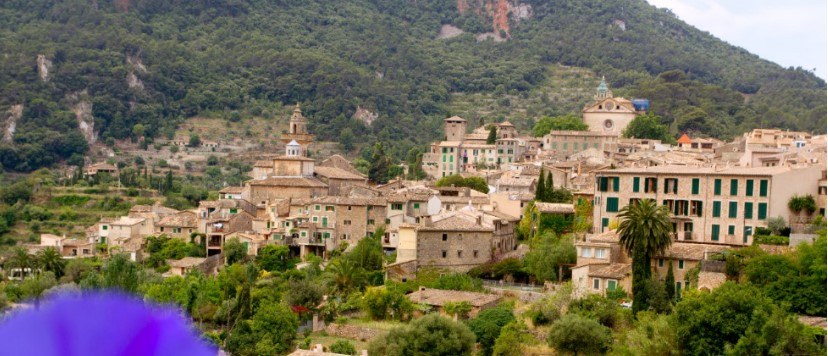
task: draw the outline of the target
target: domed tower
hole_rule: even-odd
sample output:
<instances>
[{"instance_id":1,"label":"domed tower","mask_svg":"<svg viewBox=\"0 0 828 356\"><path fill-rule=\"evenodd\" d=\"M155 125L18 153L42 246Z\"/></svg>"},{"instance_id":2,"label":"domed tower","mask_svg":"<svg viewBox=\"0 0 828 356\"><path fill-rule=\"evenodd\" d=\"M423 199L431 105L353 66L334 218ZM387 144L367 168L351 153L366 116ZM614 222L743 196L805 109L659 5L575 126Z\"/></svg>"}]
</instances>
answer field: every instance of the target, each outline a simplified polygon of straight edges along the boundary
<instances>
[{"instance_id":1,"label":"domed tower","mask_svg":"<svg viewBox=\"0 0 828 356\"><path fill-rule=\"evenodd\" d=\"M601 100L614 97L613 96L612 92L609 88L605 80L606 79L603 75L601 81L599 84L596 91L596 95L594 97L595 100Z\"/></svg>"},{"instance_id":2,"label":"domed tower","mask_svg":"<svg viewBox=\"0 0 828 356\"><path fill-rule=\"evenodd\" d=\"M281 135L280 141L285 144L287 144L294 141L303 147L306 147L314 141L315 136L307 132L307 120L303 115L299 103L297 103L290 118L288 130Z\"/></svg>"}]
</instances>

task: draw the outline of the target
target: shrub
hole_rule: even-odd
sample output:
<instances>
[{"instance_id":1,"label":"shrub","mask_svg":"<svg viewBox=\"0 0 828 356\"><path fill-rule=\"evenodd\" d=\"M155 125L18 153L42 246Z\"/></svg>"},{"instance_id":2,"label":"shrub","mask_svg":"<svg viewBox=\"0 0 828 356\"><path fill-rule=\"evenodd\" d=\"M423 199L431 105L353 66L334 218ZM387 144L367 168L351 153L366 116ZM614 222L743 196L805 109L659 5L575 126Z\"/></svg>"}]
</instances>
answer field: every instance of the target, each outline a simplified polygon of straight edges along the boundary
<instances>
[{"instance_id":1,"label":"shrub","mask_svg":"<svg viewBox=\"0 0 828 356\"><path fill-rule=\"evenodd\" d=\"M343 340L339 340L330 346L330 352L339 354L350 355L357 355L357 351L354 345L347 341Z\"/></svg>"},{"instance_id":2,"label":"shrub","mask_svg":"<svg viewBox=\"0 0 828 356\"><path fill-rule=\"evenodd\" d=\"M384 337L378 338L369 345L369 354L393 356L402 355L471 355L474 348L475 335L466 326L436 314L430 314L416 320L409 325L393 329Z\"/></svg>"},{"instance_id":3,"label":"shrub","mask_svg":"<svg viewBox=\"0 0 828 356\"><path fill-rule=\"evenodd\" d=\"M483 310L476 318L472 319L468 322L468 326L475 335L478 343L480 343L484 355L491 355L495 342L500 335L502 328L515 320L512 310L500 307Z\"/></svg>"},{"instance_id":4,"label":"shrub","mask_svg":"<svg viewBox=\"0 0 828 356\"><path fill-rule=\"evenodd\" d=\"M582 352L587 353L598 354L606 352L613 341L610 329L600 324L596 321L580 315L574 314L568 314L552 324L547 339L548 344L557 350L574 353Z\"/></svg>"},{"instance_id":5,"label":"shrub","mask_svg":"<svg viewBox=\"0 0 828 356\"><path fill-rule=\"evenodd\" d=\"M758 235L754 237L754 244L778 245L789 245L789 237L785 236L773 235Z\"/></svg>"}]
</instances>

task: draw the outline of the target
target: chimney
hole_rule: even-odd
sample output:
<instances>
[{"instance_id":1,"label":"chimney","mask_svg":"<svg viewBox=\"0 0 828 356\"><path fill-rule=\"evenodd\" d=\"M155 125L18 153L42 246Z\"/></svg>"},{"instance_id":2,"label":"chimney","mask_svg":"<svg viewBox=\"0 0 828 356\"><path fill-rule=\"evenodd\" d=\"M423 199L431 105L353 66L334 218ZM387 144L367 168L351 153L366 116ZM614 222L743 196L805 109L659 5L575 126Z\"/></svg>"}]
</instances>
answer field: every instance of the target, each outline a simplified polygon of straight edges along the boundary
<instances>
[{"instance_id":1,"label":"chimney","mask_svg":"<svg viewBox=\"0 0 828 356\"><path fill-rule=\"evenodd\" d=\"M426 287L424 286L420 286L419 289L419 291L425 291L426 289Z\"/></svg>"}]
</instances>

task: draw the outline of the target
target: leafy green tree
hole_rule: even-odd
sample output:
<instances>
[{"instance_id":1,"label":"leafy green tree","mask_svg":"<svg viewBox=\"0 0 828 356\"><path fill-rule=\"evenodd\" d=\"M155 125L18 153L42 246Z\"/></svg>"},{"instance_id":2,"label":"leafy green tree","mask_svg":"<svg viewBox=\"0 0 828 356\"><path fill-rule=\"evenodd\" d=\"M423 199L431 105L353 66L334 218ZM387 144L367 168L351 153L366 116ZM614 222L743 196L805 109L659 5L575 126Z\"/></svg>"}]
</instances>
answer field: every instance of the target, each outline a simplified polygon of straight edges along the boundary
<instances>
[{"instance_id":1,"label":"leafy green tree","mask_svg":"<svg viewBox=\"0 0 828 356\"><path fill-rule=\"evenodd\" d=\"M646 293L646 284L652 273L650 265L652 259L655 255L664 251L671 245L672 241L670 235L672 228L669 218L669 212L666 206L657 205L654 201L647 199L634 204L627 205L617 214L620 221L618 229L620 244L632 257L633 281L633 313L649 308L649 297Z\"/></svg>"},{"instance_id":2,"label":"leafy green tree","mask_svg":"<svg viewBox=\"0 0 828 356\"><path fill-rule=\"evenodd\" d=\"M291 280L288 284L288 288L284 297L289 306L302 306L312 310L316 310L317 306L322 302L325 291L324 287L315 281L307 279L302 279L300 280Z\"/></svg>"},{"instance_id":3,"label":"leafy green tree","mask_svg":"<svg viewBox=\"0 0 828 356\"><path fill-rule=\"evenodd\" d=\"M492 354L498 356L519 356L524 355L524 349L526 345L530 345L538 341L530 334L526 325L521 320L516 320L506 325L501 331L494 345Z\"/></svg>"},{"instance_id":4,"label":"leafy green tree","mask_svg":"<svg viewBox=\"0 0 828 356\"><path fill-rule=\"evenodd\" d=\"M375 320L396 319L403 319L412 311L413 306L409 300L403 293L395 288L389 288L385 286L371 287L367 288L363 296L362 307L366 314Z\"/></svg>"},{"instance_id":5,"label":"leafy green tree","mask_svg":"<svg viewBox=\"0 0 828 356\"><path fill-rule=\"evenodd\" d=\"M191 147L196 147L200 146L202 142L200 138L197 134L191 134L189 138L189 140L188 145Z\"/></svg>"},{"instance_id":6,"label":"leafy green tree","mask_svg":"<svg viewBox=\"0 0 828 356\"><path fill-rule=\"evenodd\" d=\"M497 137L497 126L493 124L489 126L489 132L485 143L491 145L496 143Z\"/></svg>"},{"instance_id":7,"label":"leafy green tree","mask_svg":"<svg viewBox=\"0 0 828 356\"><path fill-rule=\"evenodd\" d=\"M289 247L282 245L267 245L259 250L256 260L260 267L264 270L272 272L279 271L285 271L293 268L296 261L289 256Z\"/></svg>"},{"instance_id":8,"label":"leafy green tree","mask_svg":"<svg viewBox=\"0 0 828 356\"><path fill-rule=\"evenodd\" d=\"M651 113L646 113L648 114L638 116L631 121L623 133L623 137L631 138L660 140L664 143L671 144L675 143L675 138L671 135L668 127L662 124L662 118Z\"/></svg>"},{"instance_id":9,"label":"leafy green tree","mask_svg":"<svg viewBox=\"0 0 828 356\"><path fill-rule=\"evenodd\" d=\"M443 355L448 356L471 355L474 349L475 336L466 326L436 314L430 314L413 321L410 325L393 329L385 336L372 341L369 347L369 354L396 356L401 355Z\"/></svg>"},{"instance_id":10,"label":"leafy green tree","mask_svg":"<svg viewBox=\"0 0 828 356\"><path fill-rule=\"evenodd\" d=\"M497 307L484 310L478 314L478 316L468 321L468 325L471 331L475 334L477 342L481 345L483 354L488 355L492 354L494 345L502 330L505 326L515 320L511 310L503 307Z\"/></svg>"},{"instance_id":11,"label":"leafy green tree","mask_svg":"<svg viewBox=\"0 0 828 356\"><path fill-rule=\"evenodd\" d=\"M234 328L228 337L226 343L227 350L234 355L287 354L293 347L293 343L299 323L298 319L288 308L277 303L266 303L260 307L250 320L243 320Z\"/></svg>"},{"instance_id":12,"label":"leafy green tree","mask_svg":"<svg viewBox=\"0 0 828 356\"><path fill-rule=\"evenodd\" d=\"M382 270L383 264L383 255L381 241L382 236L385 234L385 227L380 227L375 230L373 234L362 239L357 243L353 250L347 253L343 258L353 261L355 265L369 272Z\"/></svg>"},{"instance_id":13,"label":"leafy green tree","mask_svg":"<svg viewBox=\"0 0 828 356\"><path fill-rule=\"evenodd\" d=\"M526 255L525 260L526 270L535 278L537 282L548 281L554 281L563 277L558 275L563 265L574 263L577 258L577 254L572 237L568 235L557 237L554 233L548 232L536 236L532 242L530 251Z\"/></svg>"},{"instance_id":14,"label":"leafy green tree","mask_svg":"<svg viewBox=\"0 0 828 356\"><path fill-rule=\"evenodd\" d=\"M611 345L613 340L610 329L600 324L596 321L580 315L574 314L567 314L560 319L552 323L547 339L548 344L558 351L570 353L577 355L580 351L587 354L600 354L606 352Z\"/></svg>"},{"instance_id":15,"label":"leafy green tree","mask_svg":"<svg viewBox=\"0 0 828 356\"><path fill-rule=\"evenodd\" d=\"M241 242L236 238L232 238L224 241L223 251L226 261L226 265L231 265L236 263L245 261L247 257L247 247Z\"/></svg>"},{"instance_id":16,"label":"leafy green tree","mask_svg":"<svg viewBox=\"0 0 828 356\"><path fill-rule=\"evenodd\" d=\"M488 184L484 178L474 176L465 178L458 174L453 175L440 178L436 183L436 187L467 187L483 193L488 193L489 189Z\"/></svg>"},{"instance_id":17,"label":"leafy green tree","mask_svg":"<svg viewBox=\"0 0 828 356\"><path fill-rule=\"evenodd\" d=\"M670 356L677 356L681 354L678 343L675 329L670 323L670 317L650 311L642 311L637 314L635 323L632 329L625 333L621 334L621 338L613 346L613 350L612 354L624 355L659 356L665 355Z\"/></svg>"},{"instance_id":18,"label":"leafy green tree","mask_svg":"<svg viewBox=\"0 0 828 356\"><path fill-rule=\"evenodd\" d=\"M115 254L110 258L108 262L104 264L102 272L103 280L103 285L108 288L115 288L132 293L136 291L138 286L138 267L123 254Z\"/></svg>"},{"instance_id":19,"label":"leafy green tree","mask_svg":"<svg viewBox=\"0 0 828 356\"><path fill-rule=\"evenodd\" d=\"M746 333L734 346L726 345L726 354L731 355L821 355L827 353L824 345L818 342L818 335L824 336L824 330L807 326L799 322L795 316L787 314L780 309L776 308L763 325L751 324Z\"/></svg>"},{"instance_id":20,"label":"leafy green tree","mask_svg":"<svg viewBox=\"0 0 828 356\"><path fill-rule=\"evenodd\" d=\"M581 118L572 114L568 114L564 116L548 117L542 117L535 125L532 132L535 137L541 137L553 130L559 131L563 130L568 131L584 131L588 130L588 125L585 124Z\"/></svg>"},{"instance_id":21,"label":"leafy green tree","mask_svg":"<svg viewBox=\"0 0 828 356\"><path fill-rule=\"evenodd\" d=\"M446 314L453 316L454 320L464 319L468 318L468 315L471 311L473 307L469 302L465 301L459 302L448 302L442 307Z\"/></svg>"},{"instance_id":22,"label":"leafy green tree","mask_svg":"<svg viewBox=\"0 0 828 356\"><path fill-rule=\"evenodd\" d=\"M38 263L44 270L52 272L57 279L63 276L64 270L66 263L61 254L53 247L48 247L38 252L36 259L37 259Z\"/></svg>"},{"instance_id":23,"label":"leafy green tree","mask_svg":"<svg viewBox=\"0 0 828 356\"><path fill-rule=\"evenodd\" d=\"M345 355L357 355L357 351L355 347L351 342L344 340L338 340L330 346L330 352L333 353Z\"/></svg>"},{"instance_id":24,"label":"leafy green tree","mask_svg":"<svg viewBox=\"0 0 828 356\"><path fill-rule=\"evenodd\" d=\"M354 149L354 142L356 138L354 134L352 128L346 127L340 132L339 139L339 143L343 151L349 152Z\"/></svg>"},{"instance_id":25,"label":"leafy green tree","mask_svg":"<svg viewBox=\"0 0 828 356\"><path fill-rule=\"evenodd\" d=\"M764 325L774 308L773 302L752 286L727 282L710 293L685 293L681 302L677 303L672 317L680 347L684 354L723 354L727 345L736 345L752 325Z\"/></svg>"},{"instance_id":26,"label":"leafy green tree","mask_svg":"<svg viewBox=\"0 0 828 356\"><path fill-rule=\"evenodd\" d=\"M577 314L598 321L600 324L613 329L624 321L621 309L617 302L604 296L596 294L591 294L573 301L569 307L569 313Z\"/></svg>"}]
</instances>

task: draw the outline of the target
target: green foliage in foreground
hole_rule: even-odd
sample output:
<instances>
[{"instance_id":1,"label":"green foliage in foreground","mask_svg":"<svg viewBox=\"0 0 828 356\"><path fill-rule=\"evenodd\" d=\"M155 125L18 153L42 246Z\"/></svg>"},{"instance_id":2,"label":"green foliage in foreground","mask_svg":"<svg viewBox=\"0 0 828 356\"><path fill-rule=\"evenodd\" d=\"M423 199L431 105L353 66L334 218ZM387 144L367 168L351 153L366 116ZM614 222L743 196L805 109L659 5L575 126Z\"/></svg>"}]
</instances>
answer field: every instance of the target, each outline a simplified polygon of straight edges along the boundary
<instances>
[{"instance_id":1,"label":"green foliage in foreground","mask_svg":"<svg viewBox=\"0 0 828 356\"><path fill-rule=\"evenodd\" d=\"M413 321L408 325L392 329L389 334L373 341L369 347L369 353L373 355L401 356L406 355L438 355L452 356L471 355L474 348L475 336L466 326L436 314L429 314Z\"/></svg>"},{"instance_id":2,"label":"green foliage in foreground","mask_svg":"<svg viewBox=\"0 0 828 356\"><path fill-rule=\"evenodd\" d=\"M468 321L468 325L471 331L475 334L477 341L481 346L483 355L491 355L496 341L500 335L503 328L508 324L516 320L511 309L504 307L497 307L484 310L479 313L477 317Z\"/></svg>"},{"instance_id":3,"label":"green foliage in foreground","mask_svg":"<svg viewBox=\"0 0 828 356\"><path fill-rule=\"evenodd\" d=\"M552 324L547 339L549 345L557 350L577 354L579 351L587 354L598 354L606 352L609 348L613 341L610 329L600 324L596 321L576 314L567 314Z\"/></svg>"},{"instance_id":4,"label":"green foliage in foreground","mask_svg":"<svg viewBox=\"0 0 828 356\"><path fill-rule=\"evenodd\" d=\"M542 117L535 125L532 130L533 137L541 137L547 134L551 131L587 131L588 127L581 118L572 114L553 117Z\"/></svg>"}]
</instances>

